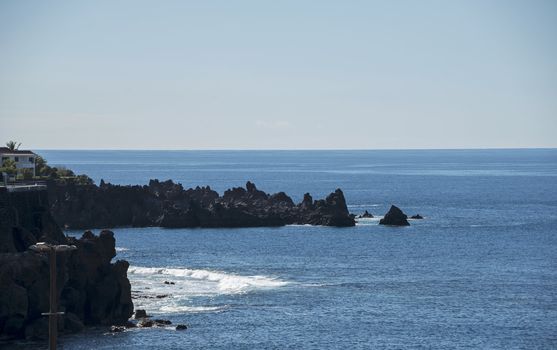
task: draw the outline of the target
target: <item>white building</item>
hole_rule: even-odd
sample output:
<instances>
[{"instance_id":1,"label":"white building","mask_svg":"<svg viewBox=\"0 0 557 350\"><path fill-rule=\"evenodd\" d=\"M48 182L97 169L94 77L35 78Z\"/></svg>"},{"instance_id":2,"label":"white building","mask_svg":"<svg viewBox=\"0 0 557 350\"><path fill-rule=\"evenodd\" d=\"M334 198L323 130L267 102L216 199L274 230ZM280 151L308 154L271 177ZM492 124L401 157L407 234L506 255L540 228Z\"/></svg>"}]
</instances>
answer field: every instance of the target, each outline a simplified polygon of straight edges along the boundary
<instances>
[{"instance_id":1,"label":"white building","mask_svg":"<svg viewBox=\"0 0 557 350\"><path fill-rule=\"evenodd\" d=\"M33 176L35 176L35 164L37 155L31 151L27 150L11 150L6 147L0 147L0 161L2 165L6 160L10 159L15 162L16 167L18 171L25 169L32 169L33 173Z\"/></svg>"}]
</instances>

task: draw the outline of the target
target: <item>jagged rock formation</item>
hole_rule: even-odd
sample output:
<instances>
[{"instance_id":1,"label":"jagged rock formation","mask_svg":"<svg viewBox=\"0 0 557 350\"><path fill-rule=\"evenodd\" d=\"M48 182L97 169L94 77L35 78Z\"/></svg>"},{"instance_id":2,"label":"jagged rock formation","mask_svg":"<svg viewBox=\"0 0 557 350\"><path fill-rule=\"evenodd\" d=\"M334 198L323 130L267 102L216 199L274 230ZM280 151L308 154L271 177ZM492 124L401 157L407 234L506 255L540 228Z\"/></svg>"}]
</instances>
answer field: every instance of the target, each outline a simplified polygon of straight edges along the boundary
<instances>
[{"instance_id":1,"label":"jagged rock formation","mask_svg":"<svg viewBox=\"0 0 557 350\"><path fill-rule=\"evenodd\" d=\"M407 215L402 212L402 210L397 207L393 205L392 204L389 211L385 214L384 218L380 220L379 224L383 225L398 226L408 226L410 225L407 220Z\"/></svg>"},{"instance_id":2,"label":"jagged rock formation","mask_svg":"<svg viewBox=\"0 0 557 350\"><path fill-rule=\"evenodd\" d=\"M27 250L30 245L43 241L55 244L72 244L77 246L77 250L57 253L57 282L59 310L67 313L59 319L60 332L75 332L81 330L84 325L108 325L126 322L133 312L130 285L126 275L128 266L126 261L109 262L115 255L115 242L112 231L103 231L98 237L88 231L79 239L65 237L63 233L48 211L48 199L46 190L7 193L5 187L0 190L0 338L45 338L48 334L48 319L40 314L49 310L49 271L48 256Z\"/></svg>"},{"instance_id":3,"label":"jagged rock formation","mask_svg":"<svg viewBox=\"0 0 557 350\"><path fill-rule=\"evenodd\" d=\"M364 210L366 211L357 217L359 218L373 218L373 215L366 210Z\"/></svg>"},{"instance_id":4,"label":"jagged rock formation","mask_svg":"<svg viewBox=\"0 0 557 350\"><path fill-rule=\"evenodd\" d=\"M305 224L335 226L353 226L355 223L348 211L343 193L339 188L323 200L315 200L307 193L302 202L296 205L290 197L283 192L270 195L257 189L256 185L248 181L245 188L237 187L228 190L221 196L209 187L198 187L185 190L181 184L176 184L170 180L166 181L151 180L147 186L124 186L108 184L101 180L100 186L53 183L49 185L49 194L53 216L58 223L67 227L84 229L108 227L131 226L139 227L156 226L171 228L210 227L243 227L280 226L288 224Z\"/></svg>"}]
</instances>

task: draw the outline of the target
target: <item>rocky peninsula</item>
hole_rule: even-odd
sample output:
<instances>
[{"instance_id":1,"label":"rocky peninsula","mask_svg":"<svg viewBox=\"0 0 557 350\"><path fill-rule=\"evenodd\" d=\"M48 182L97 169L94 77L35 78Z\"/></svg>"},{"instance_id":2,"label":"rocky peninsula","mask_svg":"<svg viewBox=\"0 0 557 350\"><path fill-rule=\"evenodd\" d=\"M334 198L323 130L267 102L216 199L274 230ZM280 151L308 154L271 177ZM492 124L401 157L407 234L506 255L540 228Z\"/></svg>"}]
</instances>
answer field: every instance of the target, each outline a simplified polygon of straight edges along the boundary
<instances>
[{"instance_id":1,"label":"rocky peninsula","mask_svg":"<svg viewBox=\"0 0 557 350\"><path fill-rule=\"evenodd\" d=\"M70 181L52 181L48 186L50 208L55 221L63 227L74 229L109 228L126 226L137 227L155 226L169 228L222 227L248 227L281 226L291 224L306 224L342 227L355 225L354 219L348 211L343 192L339 188L324 199L314 200L309 193L305 194L301 203L296 204L285 192L269 194L257 189L256 185L248 181L245 188L237 187L225 191L222 196L208 186L185 189L181 184L170 181L150 180L149 185L112 185L101 180L101 184L80 184Z\"/></svg>"},{"instance_id":2,"label":"rocky peninsula","mask_svg":"<svg viewBox=\"0 0 557 350\"><path fill-rule=\"evenodd\" d=\"M131 288L127 275L128 261L110 262L116 255L114 234L104 229L98 236L87 230L79 239L64 235L61 227L76 229L128 226L140 227L155 226L172 228L207 227L241 227L280 226L290 224L307 224L343 227L355 225L354 216L349 214L343 192L339 188L324 199L315 200L306 192L301 203L296 204L283 191L272 195L259 190L253 183L248 181L245 188L238 187L228 190L221 196L209 187L184 189L182 185L169 181L151 180L147 186L124 186L108 184L102 181L98 187L90 181L48 180L47 185L21 191L0 187L0 287L0 340L21 338L40 339L48 336L48 318L43 316L49 309L49 263L46 255L29 250L31 245L41 242L76 246L76 250L57 253L57 295L59 310L65 313L58 323L61 333L76 332L88 325L125 325L133 312Z\"/></svg>"}]
</instances>

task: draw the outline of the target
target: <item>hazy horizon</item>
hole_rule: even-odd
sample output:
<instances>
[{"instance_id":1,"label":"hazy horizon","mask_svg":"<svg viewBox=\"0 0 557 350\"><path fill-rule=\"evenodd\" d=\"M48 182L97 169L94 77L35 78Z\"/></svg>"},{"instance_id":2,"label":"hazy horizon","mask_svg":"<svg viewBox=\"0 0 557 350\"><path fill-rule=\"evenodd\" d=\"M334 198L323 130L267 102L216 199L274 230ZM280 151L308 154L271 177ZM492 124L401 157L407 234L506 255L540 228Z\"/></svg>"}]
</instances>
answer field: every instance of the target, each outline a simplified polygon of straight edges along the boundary
<instances>
[{"instance_id":1,"label":"hazy horizon","mask_svg":"<svg viewBox=\"0 0 557 350\"><path fill-rule=\"evenodd\" d=\"M39 152L42 151L172 151L221 151L225 152L230 151L283 151L287 152L290 151L294 152L299 151L466 151L513 150L555 150L557 147L494 147L490 148L366 148L291 148L256 148L252 149L244 148L179 148L172 149L168 148L35 148L31 150ZM23 143L20 149L30 149L23 146Z\"/></svg>"},{"instance_id":2,"label":"hazy horizon","mask_svg":"<svg viewBox=\"0 0 557 350\"><path fill-rule=\"evenodd\" d=\"M442 149L557 148L557 13L557 2L540 0L529 2L516 1L334 2L236 2L130 1L108 2L51 1L46 3L24 1L0 1L0 141L17 140L27 149L110 149L169 150Z\"/></svg>"}]
</instances>

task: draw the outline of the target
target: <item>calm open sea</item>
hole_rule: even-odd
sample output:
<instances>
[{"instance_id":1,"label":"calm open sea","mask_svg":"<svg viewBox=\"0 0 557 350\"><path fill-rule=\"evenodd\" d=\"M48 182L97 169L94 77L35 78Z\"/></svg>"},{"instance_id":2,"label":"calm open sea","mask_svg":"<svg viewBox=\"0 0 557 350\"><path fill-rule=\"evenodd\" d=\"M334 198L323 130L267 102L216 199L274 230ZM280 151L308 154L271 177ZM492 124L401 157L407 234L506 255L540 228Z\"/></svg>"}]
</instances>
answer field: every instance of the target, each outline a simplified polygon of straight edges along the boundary
<instances>
[{"instance_id":1,"label":"calm open sea","mask_svg":"<svg viewBox=\"0 0 557 350\"><path fill-rule=\"evenodd\" d=\"M115 228L119 258L130 261L129 275L134 293L144 297L135 300L136 308L144 308L155 316L190 325L187 331L168 329L137 329L110 336L97 329L61 339L64 349L179 349L453 349L557 349L557 150L534 150L361 151L40 151L50 164L59 164L95 178L119 184L146 184L150 178L173 179L188 187L207 184L221 193L227 188L244 185L248 179L267 192L285 191L298 202L306 191L319 199L339 187L344 191L351 212L369 211L382 216L393 203L409 214L421 213L426 219L402 228L377 226L378 219L363 220L354 228L290 226L280 228L206 229Z\"/></svg>"}]
</instances>

